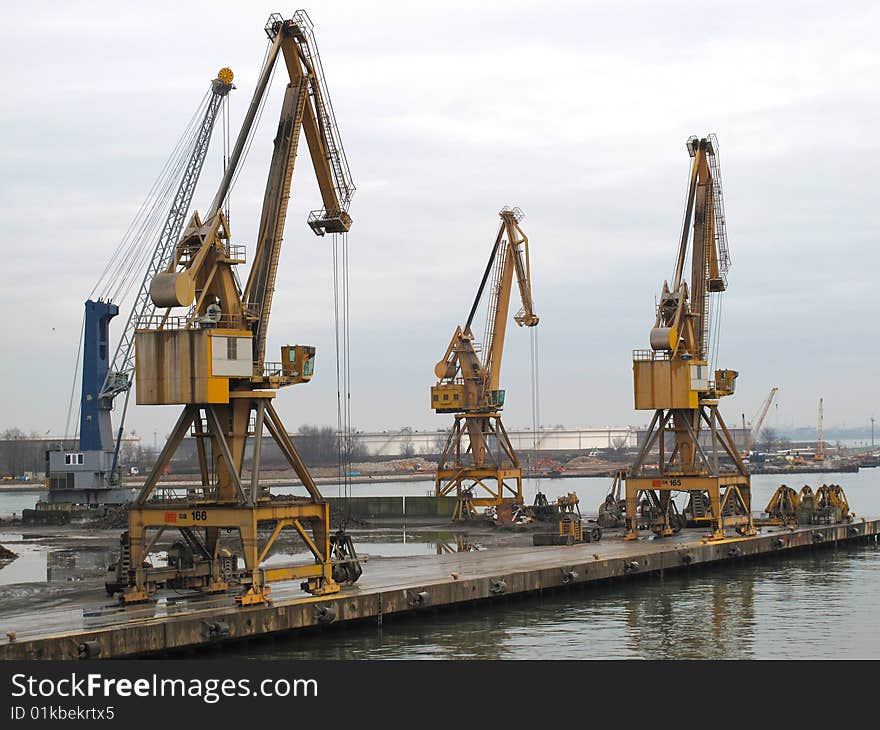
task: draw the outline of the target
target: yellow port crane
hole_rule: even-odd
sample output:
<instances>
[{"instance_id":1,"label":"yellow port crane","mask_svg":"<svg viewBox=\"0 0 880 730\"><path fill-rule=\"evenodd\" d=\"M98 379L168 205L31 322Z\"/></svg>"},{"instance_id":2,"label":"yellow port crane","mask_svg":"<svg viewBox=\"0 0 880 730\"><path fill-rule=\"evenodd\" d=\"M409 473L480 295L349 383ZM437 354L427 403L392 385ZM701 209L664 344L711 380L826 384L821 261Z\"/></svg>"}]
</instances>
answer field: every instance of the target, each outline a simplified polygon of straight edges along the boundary
<instances>
[{"instance_id":1,"label":"yellow port crane","mask_svg":"<svg viewBox=\"0 0 880 730\"><path fill-rule=\"evenodd\" d=\"M540 319L533 311L530 274L529 241L520 225L523 215L521 209L504 207L499 213L501 220L489 259L465 324L456 328L445 354L434 368L438 383L431 388L431 406L438 413L455 413L454 422L439 460L436 475L436 495L441 496L455 495L458 499L453 519L470 518L479 506L494 506L503 520L506 515L504 507L523 504L521 468L501 419L505 393L499 386L501 366L514 274L518 285L522 307L513 318L519 326L535 327ZM486 331L482 348L474 342L473 321L485 291L489 282Z\"/></svg>"},{"instance_id":2,"label":"yellow port crane","mask_svg":"<svg viewBox=\"0 0 880 730\"><path fill-rule=\"evenodd\" d=\"M116 577L125 602L145 601L161 586L218 593L236 587L240 605L260 604L268 598L270 581L300 579L305 590L317 595L339 592L341 581L354 582L361 572L350 538L343 534L331 537L329 507L297 452L273 404L276 389L311 380L314 370L315 348L303 345L282 346L279 361L266 362L266 339L299 138L304 132L324 207L309 214L308 224L316 234L346 234L352 222L348 210L354 187L342 146L308 15L299 10L289 20L273 13L264 28L270 43L254 93L220 185L204 219L194 212L166 269L153 277L149 292L155 307L166 310L138 323L136 334L136 383L138 404L185 406L130 512L128 531L123 536ZM253 262L242 289L236 269L245 262L245 246L235 243L223 208L278 59L282 58L288 74L265 191ZM202 484L187 490L186 498L166 498L155 488L172 457L189 432L195 437ZM261 454L266 429L306 489L307 497L269 496L260 486ZM263 565L282 529L289 528L304 545L307 558L293 565ZM178 530L181 539L171 547L167 566L153 568L145 560L166 530ZM223 531L238 533L244 566L220 543ZM249 441L250 468L247 477L243 469Z\"/></svg>"},{"instance_id":3,"label":"yellow port crane","mask_svg":"<svg viewBox=\"0 0 880 730\"><path fill-rule=\"evenodd\" d=\"M639 524L647 524L658 537L674 534L685 524L708 525L710 539L723 539L726 527L734 527L740 534L755 534L751 513L750 476L718 409L719 398L733 394L737 371L716 369L713 380L709 375L710 317L714 302L726 289L729 259L716 138L713 134L704 138L690 137L686 146L692 161L685 212L672 283L664 282L650 336L650 350L635 350L633 357L635 409L655 411L643 442L625 481L626 515L626 539L636 539ZM680 515L672 494L682 492L689 494L689 504ZM648 457L657 447L657 467L647 467ZM686 261L690 260L690 284L685 280ZM721 452L731 464L723 467Z\"/></svg>"}]
</instances>

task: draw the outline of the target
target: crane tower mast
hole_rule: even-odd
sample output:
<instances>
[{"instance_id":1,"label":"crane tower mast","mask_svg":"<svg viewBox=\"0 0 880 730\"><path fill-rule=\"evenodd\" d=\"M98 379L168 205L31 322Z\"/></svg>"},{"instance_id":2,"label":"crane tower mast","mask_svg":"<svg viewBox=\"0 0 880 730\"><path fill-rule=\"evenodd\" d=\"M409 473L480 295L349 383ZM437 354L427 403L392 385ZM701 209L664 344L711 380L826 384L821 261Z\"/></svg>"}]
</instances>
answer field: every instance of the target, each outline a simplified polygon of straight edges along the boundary
<instances>
[{"instance_id":1,"label":"crane tower mast","mask_svg":"<svg viewBox=\"0 0 880 730\"><path fill-rule=\"evenodd\" d=\"M540 321L533 309L528 239L520 225L523 215L518 208L504 208L500 213L501 222L482 278L465 324L456 328L445 355L434 368L438 383L431 388L431 404L436 413L454 413L454 421L438 463L435 486L437 496L455 495L458 500L454 515L455 519L471 517L479 506L501 507L506 504L523 504L522 474L517 457L501 420L505 391L500 388L500 374L511 295L515 275L522 306L513 319L521 326L534 327ZM487 326L482 349L482 359L472 331L473 321L488 284L490 288L487 303Z\"/></svg>"},{"instance_id":2,"label":"crane tower mast","mask_svg":"<svg viewBox=\"0 0 880 730\"><path fill-rule=\"evenodd\" d=\"M337 592L342 582L353 582L361 573L350 539L342 533L331 538L329 508L295 448L273 404L276 389L311 380L316 348L304 345L283 345L278 361L266 362L266 339L299 138L305 135L324 206L310 213L308 223L316 234L346 234L352 222L347 210L354 190L331 105L309 18L303 10L288 19L273 13L265 28L270 46L227 168L204 220L194 212L165 269L154 275L148 291L157 313L139 322L136 334L136 392L139 405L183 405L180 417L129 513L129 529L122 539L123 564L129 566L125 575L118 575L125 602L145 601L161 585L212 592L240 589L236 600L244 606L265 602L272 581L302 579L304 589L316 595ZM245 150L277 60L282 59L288 75L266 185L253 262L244 288L235 271L245 260L245 246L235 243L222 207ZM161 474L188 433L195 435L202 485L188 491L187 499L167 501L155 491ZM266 430L307 491L308 497L270 497L260 486L261 452ZM309 558L292 565L262 567L281 530L288 528L303 542ZM177 529L182 538L174 567L151 569L143 561L166 529ZM244 566L241 570L221 545L222 531L237 532ZM248 441L252 443L248 477L243 472ZM261 526L272 534L265 540L257 533Z\"/></svg>"},{"instance_id":3,"label":"crane tower mast","mask_svg":"<svg viewBox=\"0 0 880 730\"><path fill-rule=\"evenodd\" d=\"M726 274L729 262L717 145L714 135L703 138L691 137L686 144L692 161L683 224L672 282L664 282L650 338L650 350L635 350L633 357L635 409L654 411L648 430L626 479L626 538L636 539L638 527L648 525L659 537L674 534L685 524L707 525L712 539L722 539L728 526L743 534L755 534L751 515L750 476L718 409L719 399L733 394L737 371L717 369L710 378L709 365L712 299L727 289ZM672 494L686 492L690 502L680 515ZM690 262L690 283L684 279L688 258ZM648 465L656 448L656 466Z\"/></svg>"}]
</instances>

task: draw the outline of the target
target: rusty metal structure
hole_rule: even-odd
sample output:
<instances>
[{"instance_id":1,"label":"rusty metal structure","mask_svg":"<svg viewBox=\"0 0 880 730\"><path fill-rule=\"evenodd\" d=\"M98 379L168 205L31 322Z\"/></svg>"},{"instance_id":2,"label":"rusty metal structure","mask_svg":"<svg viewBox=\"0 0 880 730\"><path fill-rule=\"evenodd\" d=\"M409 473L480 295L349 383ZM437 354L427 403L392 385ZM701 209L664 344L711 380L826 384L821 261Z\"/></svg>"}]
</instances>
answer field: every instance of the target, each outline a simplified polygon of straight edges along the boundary
<instances>
[{"instance_id":1,"label":"rusty metal structure","mask_svg":"<svg viewBox=\"0 0 880 730\"><path fill-rule=\"evenodd\" d=\"M218 593L236 587L241 605L261 604L269 598L271 581L301 579L303 588L317 596L340 591L340 582L357 580L361 570L348 535L331 536L329 507L298 454L273 403L277 389L312 379L316 348L299 344L282 346L279 361L266 358L267 333L300 134L304 133L324 207L309 214L308 224L317 235L346 235L352 223L348 211L354 187L330 100L310 20L303 10L286 19L274 13L264 27L270 43L257 85L217 192L205 217L194 212L165 268L153 277L148 291L157 313L139 322L135 335L137 404L183 406L174 428L130 511L116 573L124 602L146 601L160 585ZM237 270L245 261L245 246L235 243L223 206L250 140L274 69L280 58L288 74L264 197L253 262L243 288ZM159 477L188 433L195 435L201 474L201 487L189 490L185 498L166 498L156 490ZM271 497L260 487L261 451L267 431L308 492L308 497ZM263 565L281 531L288 527L307 549L308 561L290 565ZM166 530L176 530L181 538L170 549L167 567L151 567L145 560ZM244 566L220 544L223 531L238 533ZM246 448L250 442L250 469L245 473Z\"/></svg>"},{"instance_id":2,"label":"rusty metal structure","mask_svg":"<svg viewBox=\"0 0 880 730\"><path fill-rule=\"evenodd\" d=\"M737 371L720 369L710 374L712 322L711 315L715 301L727 288L727 272L730 264L716 138L713 134L703 138L691 137L686 146L692 162L684 218L672 281L664 282L649 339L651 349L634 351L633 361L635 409L654 411L644 442L625 478L626 538L635 540L641 520L659 537L674 534L686 523L707 526L710 540L724 538L729 527L746 536L755 533L751 515L750 477L718 408L720 398L733 394ZM687 493L689 502L681 515L673 498L676 493ZM707 428L710 442L705 448L699 434ZM657 467L648 466L655 449ZM689 282L685 277L688 260L691 266Z\"/></svg>"},{"instance_id":3,"label":"rusty metal structure","mask_svg":"<svg viewBox=\"0 0 880 730\"><path fill-rule=\"evenodd\" d=\"M788 526L822 524L834 524L854 521L845 492L839 484L823 484L815 491L807 484L798 492L784 484L775 491L764 510L765 516L758 518L755 524L764 525L781 525Z\"/></svg>"}]
</instances>

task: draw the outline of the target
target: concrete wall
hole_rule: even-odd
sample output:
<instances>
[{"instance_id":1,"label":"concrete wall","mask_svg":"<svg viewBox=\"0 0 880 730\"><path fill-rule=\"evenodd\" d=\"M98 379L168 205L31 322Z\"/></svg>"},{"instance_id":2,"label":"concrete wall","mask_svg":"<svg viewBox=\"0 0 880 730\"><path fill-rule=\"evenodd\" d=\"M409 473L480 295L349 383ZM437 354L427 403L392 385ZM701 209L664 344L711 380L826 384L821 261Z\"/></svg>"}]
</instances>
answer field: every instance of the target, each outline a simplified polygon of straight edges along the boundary
<instances>
[{"instance_id":1,"label":"concrete wall","mask_svg":"<svg viewBox=\"0 0 880 730\"><path fill-rule=\"evenodd\" d=\"M527 429L507 429L514 449L518 451L531 450L537 445L538 450L584 451L617 447L634 448L637 444L637 430L633 427L604 427L600 428L543 428L536 433ZM439 453L446 441L446 429L434 431L418 431L403 429L396 431L370 432L357 432L356 437L370 456L414 456Z\"/></svg>"},{"instance_id":2,"label":"concrete wall","mask_svg":"<svg viewBox=\"0 0 880 730\"><path fill-rule=\"evenodd\" d=\"M451 497L417 496L399 497L350 497L350 514L356 518L425 518L430 517L451 518L454 510L456 500ZM331 497L327 498L332 510L340 510L343 506L344 498Z\"/></svg>"}]
</instances>

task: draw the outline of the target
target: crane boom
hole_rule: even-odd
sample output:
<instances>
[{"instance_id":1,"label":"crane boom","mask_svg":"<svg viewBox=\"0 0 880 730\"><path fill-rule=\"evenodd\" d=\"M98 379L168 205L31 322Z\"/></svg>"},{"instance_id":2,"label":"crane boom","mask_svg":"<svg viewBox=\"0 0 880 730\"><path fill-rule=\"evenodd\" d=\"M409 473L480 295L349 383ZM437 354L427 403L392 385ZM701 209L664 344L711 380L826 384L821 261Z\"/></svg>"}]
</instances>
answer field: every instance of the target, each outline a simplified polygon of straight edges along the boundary
<instances>
[{"instance_id":1,"label":"crane boom","mask_svg":"<svg viewBox=\"0 0 880 730\"><path fill-rule=\"evenodd\" d=\"M693 356L702 359L709 353L710 313L709 299L711 294L719 294L727 289L726 275L730 264L717 146L715 135L709 135L701 141L692 136L687 143L688 152L693 159L682 229L671 288L664 285L666 317L675 314L675 328L683 328L685 336L684 348ZM684 298L688 299L689 309L686 322L682 320L678 305ZM689 286L682 281L688 255L691 262L691 274ZM660 326L661 310L658 310L656 327Z\"/></svg>"},{"instance_id":2,"label":"crane boom","mask_svg":"<svg viewBox=\"0 0 880 730\"><path fill-rule=\"evenodd\" d=\"M264 361L268 325L300 132L304 131L325 208L310 212L309 223L316 235L348 232L351 222L347 211L354 189L334 115L310 21L303 10L293 17L298 21L294 29L280 45L290 80L285 92L265 193L254 261L244 293L245 309L253 321L255 367L261 368ZM280 26L267 26L270 37L280 38Z\"/></svg>"},{"instance_id":3,"label":"crane boom","mask_svg":"<svg viewBox=\"0 0 880 730\"><path fill-rule=\"evenodd\" d=\"M211 96L197 134L196 143L183 175L178 185L176 193L139 289L135 303L128 316L109 371L100 395L101 399L114 399L119 393L130 390L135 366L134 357L134 336L138 323L152 315L156 308L149 297L149 285L155 274L166 268L173 254L173 248L180 236L208 150L214 126L221 103L232 88L232 72L225 67L211 83Z\"/></svg>"},{"instance_id":4,"label":"crane boom","mask_svg":"<svg viewBox=\"0 0 880 730\"><path fill-rule=\"evenodd\" d=\"M778 387L773 387L761 407L757 416L753 422L752 428L748 434L744 450L746 453L750 452L757 438L773 400L778 390Z\"/></svg>"},{"instance_id":5,"label":"crane boom","mask_svg":"<svg viewBox=\"0 0 880 730\"><path fill-rule=\"evenodd\" d=\"M539 318L534 314L531 293L528 239L519 225L522 215L522 211L505 209L501 213L502 222L498 236L502 245L502 254L496 269L497 281L492 289L489 304L489 329L484 339L485 346L484 367L488 374L485 386L486 391L497 390L499 386L501 365L506 331L506 325L512 289L512 281L515 273L521 299L522 307L514 318L518 325L535 326Z\"/></svg>"},{"instance_id":6,"label":"crane boom","mask_svg":"<svg viewBox=\"0 0 880 730\"><path fill-rule=\"evenodd\" d=\"M126 393L124 406L119 420L109 478L112 485L119 482L119 455L135 366L135 333L138 323L150 318L156 310L149 296L149 285L154 275L165 268L172 256L174 244L178 241L202 170L221 103L232 88L233 73L225 67L211 83L211 96L197 135L195 147L178 186L177 191L141 284L134 305L130 311L114 357L114 364L108 372L101 393L101 398L111 409L114 398L122 392Z\"/></svg>"},{"instance_id":7,"label":"crane boom","mask_svg":"<svg viewBox=\"0 0 880 730\"><path fill-rule=\"evenodd\" d=\"M460 372L466 380L477 380L480 384L474 395L486 399L491 391L498 391L505 336L514 275L516 275L521 301L521 308L514 317L518 325L532 327L538 324L539 318L534 312L531 290L531 278L528 239L519 224L523 216L519 208L505 208L500 212L501 222L483 275L464 327L458 327L444 357L435 368L435 373L440 380L453 381ZM473 345L473 319L483 297L490 276L492 276L487 304L487 324L483 342L483 359L480 358ZM472 397L461 403L464 408L483 407L495 408L495 404L483 403L479 405ZM472 366L462 368L462 359L467 359Z\"/></svg>"}]
</instances>

